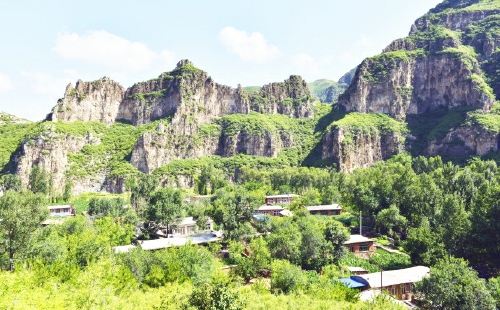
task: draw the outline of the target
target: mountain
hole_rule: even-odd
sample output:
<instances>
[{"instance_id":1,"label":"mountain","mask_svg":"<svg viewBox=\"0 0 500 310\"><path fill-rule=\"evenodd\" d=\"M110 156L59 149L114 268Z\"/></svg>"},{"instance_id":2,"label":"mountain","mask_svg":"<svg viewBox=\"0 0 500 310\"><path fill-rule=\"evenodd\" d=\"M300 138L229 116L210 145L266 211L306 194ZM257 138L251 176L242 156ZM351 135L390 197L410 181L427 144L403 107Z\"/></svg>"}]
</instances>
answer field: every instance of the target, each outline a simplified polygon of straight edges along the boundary
<instances>
[{"instance_id":1,"label":"mountain","mask_svg":"<svg viewBox=\"0 0 500 310\"><path fill-rule=\"evenodd\" d=\"M368 119L372 114L385 115L404 126L404 140L397 143L399 149L409 151L414 155L439 155L451 158L479 155L496 154L498 149L500 118L496 101L500 93L498 74L500 67L500 53L497 49L500 43L500 1L479 0L469 1L449 0L442 3L414 23L408 37L394 41L379 55L364 60L358 67L349 88L339 97L338 104L344 111L354 113L361 119ZM325 136L324 145L326 150L334 149L346 139L344 129L334 128ZM386 128L384 133L371 131L372 142L380 139L381 149L395 149L392 129ZM347 124L353 128L348 133L357 133L351 153L361 152L360 156L374 151L380 154L378 145L366 148L367 140L357 145L359 134L359 126ZM337 162L347 170L366 165L372 161L369 156L362 160L356 155L356 165L342 159ZM325 152L324 157L335 156ZM382 154L377 159L387 157Z\"/></svg>"},{"instance_id":2,"label":"mountain","mask_svg":"<svg viewBox=\"0 0 500 310\"><path fill-rule=\"evenodd\" d=\"M348 72L337 82L331 80L325 79L320 79L308 84L310 91L320 102L327 103L331 103L336 102L340 94L342 94L348 87L351 82L355 72L355 69Z\"/></svg>"},{"instance_id":3,"label":"mountain","mask_svg":"<svg viewBox=\"0 0 500 310\"><path fill-rule=\"evenodd\" d=\"M33 167L38 165L50 174L54 191L59 192L68 184L72 184L74 193L105 190L113 192L123 192L126 178L139 172L152 173L178 160L202 158L213 156L230 157L241 154L274 158L285 148L301 147L303 140L310 132L304 133L304 128L314 129L315 106L307 85L300 76L292 76L283 82L265 85L256 92L248 93L240 87L234 88L218 84L205 72L193 66L191 62L183 59L173 71L163 73L157 78L135 84L127 89L107 77L91 82L77 81L76 85L68 85L63 96L48 115L46 121L35 124L30 128L3 169L3 173L15 173L20 176L23 184L27 184ZM193 182L192 176L188 181L177 178L173 182L188 186Z\"/></svg>"},{"instance_id":4,"label":"mountain","mask_svg":"<svg viewBox=\"0 0 500 310\"><path fill-rule=\"evenodd\" d=\"M74 194L91 191L123 192L127 182L140 173L154 174L165 186L192 187L213 167L217 168L217 178L231 182L243 177L248 167L273 170L294 166L326 166L349 172L407 151L413 155L440 156L457 161L474 156L497 156L500 138L500 77L500 0L447 0L414 22L407 37L393 41L380 55L368 58L337 82L321 80L308 84L299 76L258 87L234 88L216 83L209 75L186 60L180 61L172 71L162 73L156 78L135 84L127 89L107 77L89 82L79 81L66 87L64 94L42 123L22 123L9 115L0 126L0 174L16 173L26 185L33 167L40 166L51 176L54 194L61 193L66 186L71 186ZM338 96L338 103L326 104L318 102L315 96L333 101L340 92L338 86L347 88Z\"/></svg>"}]
</instances>

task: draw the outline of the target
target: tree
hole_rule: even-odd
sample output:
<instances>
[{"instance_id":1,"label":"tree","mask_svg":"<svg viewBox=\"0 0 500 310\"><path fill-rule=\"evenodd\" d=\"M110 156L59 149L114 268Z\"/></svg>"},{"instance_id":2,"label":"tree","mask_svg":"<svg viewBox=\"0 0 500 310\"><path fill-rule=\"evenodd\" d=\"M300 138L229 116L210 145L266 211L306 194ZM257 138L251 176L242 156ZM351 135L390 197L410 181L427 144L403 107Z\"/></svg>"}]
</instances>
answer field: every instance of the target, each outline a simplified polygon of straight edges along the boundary
<instances>
[{"instance_id":1,"label":"tree","mask_svg":"<svg viewBox=\"0 0 500 310\"><path fill-rule=\"evenodd\" d=\"M339 222L334 220L330 220L326 225L325 232L325 238L327 242L331 244L332 248L332 252L333 258L337 260L341 258L341 257L345 255L346 249L343 245L345 241L349 239L350 234L346 227L345 227Z\"/></svg>"},{"instance_id":2,"label":"tree","mask_svg":"<svg viewBox=\"0 0 500 310\"><path fill-rule=\"evenodd\" d=\"M152 194L158 186L158 179L153 175L144 174L140 174L137 179L130 179L127 184L131 191L131 204L134 208L137 213L141 218L145 218L145 212L149 203Z\"/></svg>"},{"instance_id":3,"label":"tree","mask_svg":"<svg viewBox=\"0 0 500 310\"><path fill-rule=\"evenodd\" d=\"M169 188L161 188L152 194L150 202L151 203L147 211L147 219L152 222L153 222L158 226L165 226L168 232L169 230L169 226L182 215L182 199L180 191Z\"/></svg>"},{"instance_id":4,"label":"tree","mask_svg":"<svg viewBox=\"0 0 500 310\"><path fill-rule=\"evenodd\" d=\"M7 251L10 259L10 270L13 271L14 267L14 262L17 255L26 248L31 237L38 227L40 227L40 223L48 217L49 213L48 209L43 206L44 198L40 195L36 195L30 192L19 193L12 191L7 191L0 199L0 230L2 234L2 241L3 245L0 249Z\"/></svg>"},{"instance_id":5,"label":"tree","mask_svg":"<svg viewBox=\"0 0 500 310\"><path fill-rule=\"evenodd\" d=\"M296 264L301 264L301 253L300 249L302 240L302 236L298 227L288 219L277 219L277 221L274 225L273 232L268 238L268 248L274 258L290 260L289 261Z\"/></svg>"},{"instance_id":6,"label":"tree","mask_svg":"<svg viewBox=\"0 0 500 310\"><path fill-rule=\"evenodd\" d=\"M189 299L189 304L199 310L212 310L216 309L235 310L239 310L244 308L244 303L240 300L238 295L230 289L228 282L221 279L215 279L210 283L206 283L196 287L193 291Z\"/></svg>"},{"instance_id":7,"label":"tree","mask_svg":"<svg viewBox=\"0 0 500 310\"><path fill-rule=\"evenodd\" d=\"M405 250L409 252L412 263L416 265L432 265L445 256L446 252L444 248L444 244L440 241L439 235L431 231L430 225L427 219L423 218L421 225L417 228L410 228L408 236L404 244Z\"/></svg>"},{"instance_id":8,"label":"tree","mask_svg":"<svg viewBox=\"0 0 500 310\"><path fill-rule=\"evenodd\" d=\"M5 190L20 191L21 191L22 185L22 184L21 180L19 176L15 174L7 174L2 177L1 182L3 185Z\"/></svg>"},{"instance_id":9,"label":"tree","mask_svg":"<svg viewBox=\"0 0 500 310\"><path fill-rule=\"evenodd\" d=\"M236 239L240 237L242 233L247 232L248 224L252 218L254 208L259 205L260 198L249 194L243 187L237 186L237 187L218 190L216 196L212 202L213 208L209 211L210 215L215 222L223 227L225 237L229 239Z\"/></svg>"},{"instance_id":10,"label":"tree","mask_svg":"<svg viewBox=\"0 0 500 310\"><path fill-rule=\"evenodd\" d=\"M29 189L34 193L42 193L46 195L48 194L50 190L49 181L49 176L47 172L42 168L38 165L35 165L32 169L32 170L29 176Z\"/></svg>"},{"instance_id":11,"label":"tree","mask_svg":"<svg viewBox=\"0 0 500 310\"><path fill-rule=\"evenodd\" d=\"M400 214L399 209L395 205L391 205L390 208L382 210L377 214L376 219L376 224L380 231L388 233L391 235L393 234L393 231L401 232L405 229L407 225L407 221L405 217Z\"/></svg>"},{"instance_id":12,"label":"tree","mask_svg":"<svg viewBox=\"0 0 500 310\"><path fill-rule=\"evenodd\" d=\"M424 299L425 308L430 309L475 309L480 310L495 309L495 301L487 288L485 281L479 278L474 270L468 267L467 261L451 257L440 260L436 265L431 268L431 272L429 277L425 277L421 282L417 282L415 286L415 293L419 296Z\"/></svg>"}]
</instances>

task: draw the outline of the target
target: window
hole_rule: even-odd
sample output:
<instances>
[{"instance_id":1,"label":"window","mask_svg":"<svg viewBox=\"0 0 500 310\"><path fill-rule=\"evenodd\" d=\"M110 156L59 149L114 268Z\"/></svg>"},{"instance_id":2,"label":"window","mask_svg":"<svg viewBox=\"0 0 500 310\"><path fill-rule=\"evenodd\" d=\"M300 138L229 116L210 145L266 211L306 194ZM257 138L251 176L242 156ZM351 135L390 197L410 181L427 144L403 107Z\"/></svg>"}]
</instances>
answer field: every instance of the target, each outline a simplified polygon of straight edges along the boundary
<instances>
[{"instance_id":1,"label":"window","mask_svg":"<svg viewBox=\"0 0 500 310\"><path fill-rule=\"evenodd\" d=\"M273 199L269 199L269 203L272 204L274 203L274 200Z\"/></svg>"},{"instance_id":2,"label":"window","mask_svg":"<svg viewBox=\"0 0 500 310\"><path fill-rule=\"evenodd\" d=\"M328 211L321 211L321 215L328 215Z\"/></svg>"},{"instance_id":3,"label":"window","mask_svg":"<svg viewBox=\"0 0 500 310\"><path fill-rule=\"evenodd\" d=\"M60 213L62 211L60 209L56 209L56 213Z\"/></svg>"},{"instance_id":4,"label":"window","mask_svg":"<svg viewBox=\"0 0 500 310\"><path fill-rule=\"evenodd\" d=\"M406 294L406 288L407 286L406 285L402 285L402 294Z\"/></svg>"},{"instance_id":5,"label":"window","mask_svg":"<svg viewBox=\"0 0 500 310\"><path fill-rule=\"evenodd\" d=\"M279 216L280 215L280 211L273 211L273 215L275 216Z\"/></svg>"},{"instance_id":6,"label":"window","mask_svg":"<svg viewBox=\"0 0 500 310\"><path fill-rule=\"evenodd\" d=\"M349 248L350 252L354 252L353 253L355 252L354 246L350 246Z\"/></svg>"},{"instance_id":7,"label":"window","mask_svg":"<svg viewBox=\"0 0 500 310\"><path fill-rule=\"evenodd\" d=\"M359 251L362 252L368 252L370 247L369 244L360 244L359 247Z\"/></svg>"},{"instance_id":8,"label":"window","mask_svg":"<svg viewBox=\"0 0 500 310\"><path fill-rule=\"evenodd\" d=\"M288 199L287 198L283 198L282 201L284 203L288 202Z\"/></svg>"},{"instance_id":9,"label":"window","mask_svg":"<svg viewBox=\"0 0 500 310\"><path fill-rule=\"evenodd\" d=\"M313 215L317 214L317 212L315 211L310 211L310 214Z\"/></svg>"},{"instance_id":10,"label":"window","mask_svg":"<svg viewBox=\"0 0 500 310\"><path fill-rule=\"evenodd\" d=\"M396 295L396 291L394 287L391 287L390 291L391 293L391 295Z\"/></svg>"}]
</instances>

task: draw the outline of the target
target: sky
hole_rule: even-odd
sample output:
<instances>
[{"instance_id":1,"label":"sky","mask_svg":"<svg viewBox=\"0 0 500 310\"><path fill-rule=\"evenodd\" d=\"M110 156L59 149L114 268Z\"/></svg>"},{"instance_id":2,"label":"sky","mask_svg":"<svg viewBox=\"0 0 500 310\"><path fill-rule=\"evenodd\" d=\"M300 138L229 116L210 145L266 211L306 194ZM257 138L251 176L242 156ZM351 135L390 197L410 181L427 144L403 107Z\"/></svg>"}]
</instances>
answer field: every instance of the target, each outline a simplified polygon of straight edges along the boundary
<instances>
[{"instance_id":1,"label":"sky","mask_svg":"<svg viewBox=\"0 0 500 310\"><path fill-rule=\"evenodd\" d=\"M285 80L291 75L300 75L308 82L323 78L337 80L346 72L355 67L365 58L378 54L392 41L407 35L414 21L442 1L438 0L311 0L307 1L289 0L181 0L156 0L140 1L118 0L54 1L0 0L0 111L35 121L43 119L62 96L67 85L78 80L91 81L107 76L126 87L159 76L162 72L171 71L180 59L189 59L197 67L209 73L217 83L233 86L256 86Z\"/></svg>"}]
</instances>

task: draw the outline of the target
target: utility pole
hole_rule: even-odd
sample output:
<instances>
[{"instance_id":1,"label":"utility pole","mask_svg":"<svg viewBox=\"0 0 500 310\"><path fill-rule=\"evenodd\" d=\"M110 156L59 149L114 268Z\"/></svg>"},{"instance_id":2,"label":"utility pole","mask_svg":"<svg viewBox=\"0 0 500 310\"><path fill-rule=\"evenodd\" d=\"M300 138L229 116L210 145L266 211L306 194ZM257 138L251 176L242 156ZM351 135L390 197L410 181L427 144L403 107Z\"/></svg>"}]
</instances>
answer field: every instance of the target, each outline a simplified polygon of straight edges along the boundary
<instances>
[{"instance_id":1,"label":"utility pole","mask_svg":"<svg viewBox=\"0 0 500 310\"><path fill-rule=\"evenodd\" d=\"M360 225L359 230L359 234L362 235L362 211L360 211L359 224Z\"/></svg>"}]
</instances>

